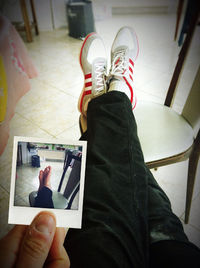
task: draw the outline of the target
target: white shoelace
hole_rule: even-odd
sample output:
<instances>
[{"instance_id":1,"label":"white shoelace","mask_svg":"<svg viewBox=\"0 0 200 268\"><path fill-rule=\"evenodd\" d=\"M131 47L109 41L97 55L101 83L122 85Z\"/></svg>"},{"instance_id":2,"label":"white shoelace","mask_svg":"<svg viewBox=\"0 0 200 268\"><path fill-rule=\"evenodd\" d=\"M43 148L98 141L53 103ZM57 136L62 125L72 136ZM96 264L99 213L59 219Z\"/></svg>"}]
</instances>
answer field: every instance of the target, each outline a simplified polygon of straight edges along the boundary
<instances>
[{"instance_id":1,"label":"white shoelace","mask_svg":"<svg viewBox=\"0 0 200 268\"><path fill-rule=\"evenodd\" d=\"M112 62L110 74L116 76L120 77L123 76L126 71L126 66L125 55L125 51L123 50L119 51L117 51L116 54L115 54Z\"/></svg>"},{"instance_id":2,"label":"white shoelace","mask_svg":"<svg viewBox=\"0 0 200 268\"><path fill-rule=\"evenodd\" d=\"M96 83L96 87L97 91L105 90L104 89L105 83L105 67L104 62L99 62L95 64L95 71Z\"/></svg>"}]
</instances>

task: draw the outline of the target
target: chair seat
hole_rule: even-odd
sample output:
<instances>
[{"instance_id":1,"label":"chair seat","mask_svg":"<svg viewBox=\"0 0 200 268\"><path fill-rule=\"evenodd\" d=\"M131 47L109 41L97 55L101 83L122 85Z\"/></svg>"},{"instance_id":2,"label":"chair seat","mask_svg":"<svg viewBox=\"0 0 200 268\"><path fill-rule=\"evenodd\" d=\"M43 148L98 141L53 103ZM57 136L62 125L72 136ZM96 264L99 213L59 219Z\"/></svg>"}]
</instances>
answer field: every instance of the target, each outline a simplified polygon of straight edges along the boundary
<instances>
[{"instance_id":1,"label":"chair seat","mask_svg":"<svg viewBox=\"0 0 200 268\"><path fill-rule=\"evenodd\" d=\"M192 128L188 122L180 115L170 108L161 104L154 103L148 102L139 102L134 112L134 113L138 127L138 134L146 163L160 160L168 158L182 153L188 150L192 146L194 139L194 133Z\"/></svg>"},{"instance_id":2,"label":"chair seat","mask_svg":"<svg viewBox=\"0 0 200 268\"><path fill-rule=\"evenodd\" d=\"M68 205L68 201L60 192L54 191L53 190L52 201L53 199L54 208L61 209L66 209Z\"/></svg>"}]
</instances>

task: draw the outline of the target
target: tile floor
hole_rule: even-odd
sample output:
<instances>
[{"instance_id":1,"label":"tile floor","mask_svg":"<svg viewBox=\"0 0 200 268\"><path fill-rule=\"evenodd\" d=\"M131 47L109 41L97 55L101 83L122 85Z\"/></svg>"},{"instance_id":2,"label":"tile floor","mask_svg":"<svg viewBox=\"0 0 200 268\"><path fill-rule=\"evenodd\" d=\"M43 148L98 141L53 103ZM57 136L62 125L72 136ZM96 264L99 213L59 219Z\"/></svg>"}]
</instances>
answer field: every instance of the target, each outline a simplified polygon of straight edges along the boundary
<instances>
[{"instance_id":1,"label":"tile floor","mask_svg":"<svg viewBox=\"0 0 200 268\"><path fill-rule=\"evenodd\" d=\"M10 124L10 137L6 148L0 160L0 237L6 233L11 227L7 223L8 205L10 181L12 148L13 135L18 135L51 138L69 138L78 139L80 135L78 124L78 120L79 114L77 110L77 103L80 92L82 88L83 79L78 60L79 52L82 41L71 38L67 34L67 30L62 29L51 32L43 32L38 37L34 37L34 42L26 45L30 55L38 70L39 76L31 81L32 88L19 102L16 108L16 112ZM112 41L117 31L121 26L126 25L133 26L138 35L140 46L140 53L137 61L135 65L135 86L138 99L150 99L158 103L163 103L178 56L179 49L173 39L176 17L174 13L169 15L150 15L116 16L111 19L104 20L96 22L96 30L104 38L108 56ZM187 161L162 168L152 172L157 180L169 196L174 211L183 221L184 213L185 195L187 171ZM199 64L200 44L199 26L195 33L189 54L182 75L177 91L177 95L174 104L174 108L180 113L187 97L189 88L193 80ZM200 247L200 212L199 208L200 200L200 167L199 165L193 198L190 220L189 225L184 225L185 231L191 240Z\"/></svg>"}]
</instances>

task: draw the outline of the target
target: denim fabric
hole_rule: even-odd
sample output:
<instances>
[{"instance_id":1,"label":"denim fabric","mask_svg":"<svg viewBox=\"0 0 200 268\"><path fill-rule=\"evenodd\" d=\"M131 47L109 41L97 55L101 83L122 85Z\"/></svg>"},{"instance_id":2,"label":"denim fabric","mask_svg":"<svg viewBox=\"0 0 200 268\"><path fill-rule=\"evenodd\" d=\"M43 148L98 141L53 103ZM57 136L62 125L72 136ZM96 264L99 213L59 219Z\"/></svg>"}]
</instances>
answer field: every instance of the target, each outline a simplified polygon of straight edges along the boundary
<instances>
[{"instance_id":1,"label":"denim fabric","mask_svg":"<svg viewBox=\"0 0 200 268\"><path fill-rule=\"evenodd\" d=\"M124 93L113 91L93 99L88 106L87 118L88 130L83 135L81 139L88 141L83 212L82 230L70 229L66 237L64 245L69 255L71 263L71 267L115 268L145 267L149 267L149 255L151 243L169 239L182 241L187 243L187 238L184 233L179 219L172 213L170 203L167 197L157 184L144 162L143 155L137 133L137 128L130 101Z\"/></svg>"},{"instance_id":2,"label":"denim fabric","mask_svg":"<svg viewBox=\"0 0 200 268\"><path fill-rule=\"evenodd\" d=\"M34 207L47 208L54 208L53 202L52 199L52 190L45 186L39 191L38 192L36 199L35 197L35 202Z\"/></svg>"},{"instance_id":3,"label":"denim fabric","mask_svg":"<svg viewBox=\"0 0 200 268\"><path fill-rule=\"evenodd\" d=\"M170 202L167 196L158 184L154 178L152 174L147 167L148 181L148 221L149 227L150 243L156 242L162 240L176 240L184 242L189 242L185 234L183 229L182 224L179 219L172 211Z\"/></svg>"}]
</instances>

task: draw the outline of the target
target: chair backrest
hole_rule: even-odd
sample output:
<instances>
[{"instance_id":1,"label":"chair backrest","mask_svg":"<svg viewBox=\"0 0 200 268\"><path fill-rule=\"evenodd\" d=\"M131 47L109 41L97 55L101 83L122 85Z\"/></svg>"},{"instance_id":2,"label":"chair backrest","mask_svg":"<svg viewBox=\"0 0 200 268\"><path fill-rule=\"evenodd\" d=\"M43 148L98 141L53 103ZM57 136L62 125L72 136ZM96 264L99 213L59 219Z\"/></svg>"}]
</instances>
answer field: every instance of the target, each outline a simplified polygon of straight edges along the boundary
<instances>
[{"instance_id":1,"label":"chair backrest","mask_svg":"<svg viewBox=\"0 0 200 268\"><path fill-rule=\"evenodd\" d=\"M182 114L184 118L188 121L193 128L196 136L200 128L200 65L193 83L189 94L183 109Z\"/></svg>"},{"instance_id":2,"label":"chair backrest","mask_svg":"<svg viewBox=\"0 0 200 268\"><path fill-rule=\"evenodd\" d=\"M176 86L177 86L179 78L187 56L192 39L195 29L196 26L198 22L199 16L200 4L199 0L195 2L196 7L194 10L194 12L192 17L190 20L189 26L187 32L187 34L182 47L179 54L178 60L175 67L174 71L168 90L164 104L165 105L170 107L172 104L173 99L175 95Z\"/></svg>"},{"instance_id":3,"label":"chair backrest","mask_svg":"<svg viewBox=\"0 0 200 268\"><path fill-rule=\"evenodd\" d=\"M71 173L70 173L68 181L64 191L63 196L68 199L77 185L80 181L81 162L80 160L75 160L73 166Z\"/></svg>"}]
</instances>

